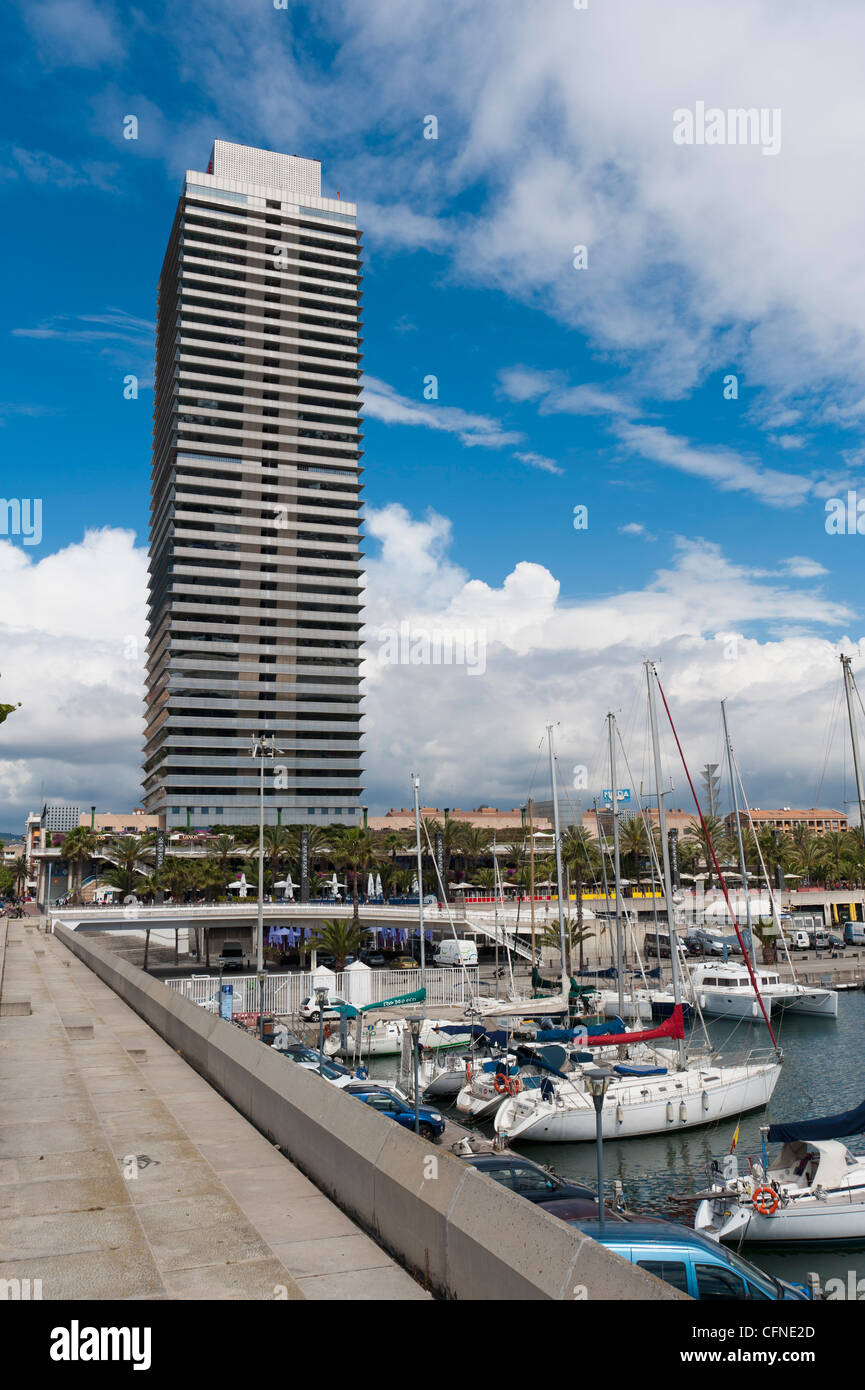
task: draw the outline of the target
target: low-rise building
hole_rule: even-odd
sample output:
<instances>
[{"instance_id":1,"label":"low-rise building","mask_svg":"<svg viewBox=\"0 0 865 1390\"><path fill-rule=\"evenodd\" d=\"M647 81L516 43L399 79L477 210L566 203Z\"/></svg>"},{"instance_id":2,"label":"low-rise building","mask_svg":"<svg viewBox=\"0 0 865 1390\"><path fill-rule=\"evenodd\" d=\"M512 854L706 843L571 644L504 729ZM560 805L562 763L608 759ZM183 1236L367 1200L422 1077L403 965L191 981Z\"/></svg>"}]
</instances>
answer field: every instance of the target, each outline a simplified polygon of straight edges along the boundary
<instances>
[{"instance_id":1,"label":"low-rise building","mask_svg":"<svg viewBox=\"0 0 865 1390\"><path fill-rule=\"evenodd\" d=\"M849 823L847 815L837 810L813 807L806 809L794 809L784 807L773 809L752 808L750 815L758 831L765 828L791 834L800 826L805 826L813 834L820 836L833 832L849 830ZM729 834L735 834L735 814L731 812L725 817L725 826ZM743 830L748 829L748 812L740 812L740 819Z\"/></svg>"},{"instance_id":2,"label":"low-rise building","mask_svg":"<svg viewBox=\"0 0 865 1390\"><path fill-rule=\"evenodd\" d=\"M420 808L420 814L423 819L437 819L443 824L448 820L467 822L473 827L506 832L521 831L529 824L525 808L514 808L509 811L503 811L491 806L481 806L467 812L459 808L443 808L425 806ZM414 808L391 808L383 817L368 817L368 828L372 830L387 830L398 831L415 828ZM534 821L536 829L549 828L551 822L535 814Z\"/></svg>"}]
</instances>

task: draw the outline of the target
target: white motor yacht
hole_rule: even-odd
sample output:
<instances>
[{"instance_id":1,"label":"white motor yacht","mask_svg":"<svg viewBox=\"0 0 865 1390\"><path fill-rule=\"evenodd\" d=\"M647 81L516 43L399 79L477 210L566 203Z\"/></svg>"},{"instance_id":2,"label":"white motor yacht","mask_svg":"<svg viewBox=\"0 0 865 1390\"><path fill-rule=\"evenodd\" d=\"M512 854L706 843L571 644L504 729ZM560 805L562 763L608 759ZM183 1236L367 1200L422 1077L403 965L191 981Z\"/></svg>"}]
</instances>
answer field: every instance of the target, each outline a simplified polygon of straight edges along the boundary
<instances>
[{"instance_id":1,"label":"white motor yacht","mask_svg":"<svg viewBox=\"0 0 865 1390\"><path fill-rule=\"evenodd\" d=\"M690 977L692 993L705 1016L753 1019L760 1022L765 1021L754 992L747 966L728 961L699 964L692 969ZM786 1013L813 1015L825 1018L837 1018L839 997L834 990L781 980L778 971L756 968L755 975L768 1015Z\"/></svg>"}]
</instances>

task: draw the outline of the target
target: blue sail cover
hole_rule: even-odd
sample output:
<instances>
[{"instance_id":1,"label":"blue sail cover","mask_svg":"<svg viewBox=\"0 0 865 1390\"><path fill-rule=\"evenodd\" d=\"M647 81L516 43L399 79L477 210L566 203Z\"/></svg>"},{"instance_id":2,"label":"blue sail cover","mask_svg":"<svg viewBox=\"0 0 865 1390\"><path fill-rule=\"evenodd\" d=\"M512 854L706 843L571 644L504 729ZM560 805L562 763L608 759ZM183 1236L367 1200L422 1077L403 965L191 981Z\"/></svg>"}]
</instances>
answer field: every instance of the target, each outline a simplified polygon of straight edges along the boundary
<instances>
[{"instance_id":1,"label":"blue sail cover","mask_svg":"<svg viewBox=\"0 0 865 1390\"><path fill-rule=\"evenodd\" d=\"M578 977L607 978L617 978L618 972L616 967L612 966L604 969L585 969L574 972Z\"/></svg>"},{"instance_id":2,"label":"blue sail cover","mask_svg":"<svg viewBox=\"0 0 865 1390\"><path fill-rule=\"evenodd\" d=\"M590 1024L584 1029L569 1029L559 1028L538 1030L535 1039L538 1043L571 1041L577 1040L586 1036L601 1036L607 1034L619 1034L625 1032L625 1024L621 1019L615 1018L600 1024Z\"/></svg>"},{"instance_id":3,"label":"blue sail cover","mask_svg":"<svg viewBox=\"0 0 865 1390\"><path fill-rule=\"evenodd\" d=\"M469 1035L476 1040L486 1036L486 1030L481 1024L470 1024L451 1025L439 1024L434 1030L443 1034L456 1036L463 1035Z\"/></svg>"},{"instance_id":4,"label":"blue sail cover","mask_svg":"<svg viewBox=\"0 0 865 1390\"><path fill-rule=\"evenodd\" d=\"M799 1141L812 1142L835 1139L865 1132L865 1100L858 1107L834 1116L820 1118L789 1124L778 1124L770 1126L768 1134L769 1142L785 1143Z\"/></svg>"}]
</instances>

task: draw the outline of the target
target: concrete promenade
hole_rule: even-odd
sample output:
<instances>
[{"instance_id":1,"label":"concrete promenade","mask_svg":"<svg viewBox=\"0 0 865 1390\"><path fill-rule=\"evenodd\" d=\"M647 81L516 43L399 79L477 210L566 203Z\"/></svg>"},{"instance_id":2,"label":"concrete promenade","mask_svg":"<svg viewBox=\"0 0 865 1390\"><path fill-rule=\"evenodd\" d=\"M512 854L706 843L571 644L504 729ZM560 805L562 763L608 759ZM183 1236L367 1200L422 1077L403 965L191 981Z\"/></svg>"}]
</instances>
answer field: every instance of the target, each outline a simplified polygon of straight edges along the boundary
<instances>
[{"instance_id":1,"label":"concrete promenade","mask_svg":"<svg viewBox=\"0 0 865 1390\"><path fill-rule=\"evenodd\" d=\"M25 918L0 925L0 1088L4 1121L0 1135L0 1280L42 1280L42 1299L429 1300L421 1286L269 1143L113 991L56 939Z\"/></svg>"}]
</instances>

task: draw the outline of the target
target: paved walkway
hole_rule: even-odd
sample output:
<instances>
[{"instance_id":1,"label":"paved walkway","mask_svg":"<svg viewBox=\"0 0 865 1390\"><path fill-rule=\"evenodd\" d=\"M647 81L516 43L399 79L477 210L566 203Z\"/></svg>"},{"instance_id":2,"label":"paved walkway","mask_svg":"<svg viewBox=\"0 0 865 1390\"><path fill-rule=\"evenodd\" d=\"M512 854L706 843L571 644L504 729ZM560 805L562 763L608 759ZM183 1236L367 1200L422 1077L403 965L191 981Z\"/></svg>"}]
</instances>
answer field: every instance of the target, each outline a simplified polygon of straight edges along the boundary
<instances>
[{"instance_id":1,"label":"paved walkway","mask_svg":"<svg viewBox=\"0 0 865 1390\"><path fill-rule=\"evenodd\" d=\"M8 924L0 1006L0 1279L42 1279L42 1299L289 1299L378 1300L429 1299L420 1286L225 1101L144 1022L54 937L44 935L25 918ZM7 1014L13 999L29 999L32 1013Z\"/></svg>"}]
</instances>

